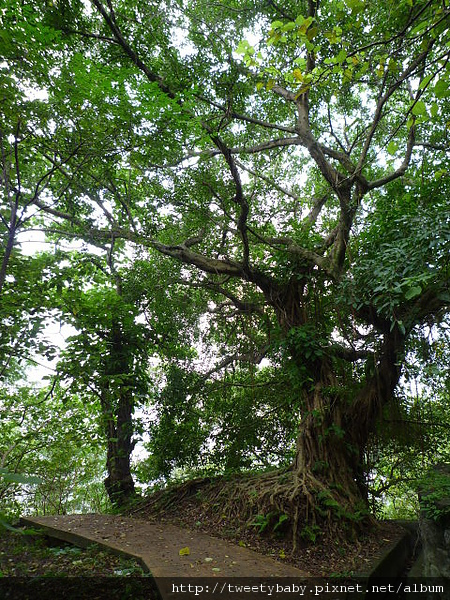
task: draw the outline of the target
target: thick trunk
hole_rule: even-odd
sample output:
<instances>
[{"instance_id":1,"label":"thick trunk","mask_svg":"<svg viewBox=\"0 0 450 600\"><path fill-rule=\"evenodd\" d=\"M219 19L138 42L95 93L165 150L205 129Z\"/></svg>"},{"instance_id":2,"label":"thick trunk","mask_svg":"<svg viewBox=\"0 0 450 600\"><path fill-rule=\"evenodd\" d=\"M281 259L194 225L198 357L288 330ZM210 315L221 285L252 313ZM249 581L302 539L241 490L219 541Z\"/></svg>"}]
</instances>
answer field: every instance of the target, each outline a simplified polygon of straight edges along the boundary
<instances>
[{"instance_id":1,"label":"thick trunk","mask_svg":"<svg viewBox=\"0 0 450 600\"><path fill-rule=\"evenodd\" d=\"M302 419L297 440L297 450L293 469L295 474L309 473L331 486L343 487L346 483L349 492L357 493L358 486L359 470L358 449L356 443L356 429L355 424L349 424L341 402L336 396L332 400L324 391L321 383L317 383L312 394L308 397L305 415Z\"/></svg>"},{"instance_id":2,"label":"thick trunk","mask_svg":"<svg viewBox=\"0 0 450 600\"><path fill-rule=\"evenodd\" d=\"M267 531L291 531L295 550L296 544L316 540L321 533L327 533L337 538L348 538L364 530L372 520L368 508L363 457L368 440L376 425L384 405L391 397L399 378L404 338L395 330L387 329L380 344L373 365L364 378L351 380L352 370L340 353L333 356L333 345L314 334L314 329L298 327L298 332L290 326L286 337L291 358L297 366L299 387L302 394L301 420L295 459L290 467L245 477L234 481L221 493L222 510L230 519L245 520L251 525L255 525L255 519L263 515L267 521ZM282 316L285 322L295 311L284 311Z\"/></svg>"},{"instance_id":3,"label":"thick trunk","mask_svg":"<svg viewBox=\"0 0 450 600\"><path fill-rule=\"evenodd\" d=\"M354 522L368 507L368 496L365 481L363 457L370 433L374 431L383 407L390 399L400 376L399 357L403 349L403 337L395 331L385 335L374 371L359 388L359 392L353 396L349 395L333 370L331 361L324 357L309 365L315 381L304 395L304 407L297 444L297 451L293 469L295 488L302 492L306 500L308 518L314 523L326 516L328 521L345 518Z\"/></svg>"},{"instance_id":4,"label":"thick trunk","mask_svg":"<svg viewBox=\"0 0 450 600\"><path fill-rule=\"evenodd\" d=\"M305 395L303 415L297 440L297 450L295 460L292 466L294 486L300 511L296 510L294 517L294 531L301 531L303 526L335 529L336 527L343 533L345 521L355 530L363 520L367 506L367 492L365 486L361 444L364 436L357 422L353 420L347 398L341 393L337 384L331 385L334 379L333 372L323 372L321 380L316 382L312 390Z\"/></svg>"}]
</instances>

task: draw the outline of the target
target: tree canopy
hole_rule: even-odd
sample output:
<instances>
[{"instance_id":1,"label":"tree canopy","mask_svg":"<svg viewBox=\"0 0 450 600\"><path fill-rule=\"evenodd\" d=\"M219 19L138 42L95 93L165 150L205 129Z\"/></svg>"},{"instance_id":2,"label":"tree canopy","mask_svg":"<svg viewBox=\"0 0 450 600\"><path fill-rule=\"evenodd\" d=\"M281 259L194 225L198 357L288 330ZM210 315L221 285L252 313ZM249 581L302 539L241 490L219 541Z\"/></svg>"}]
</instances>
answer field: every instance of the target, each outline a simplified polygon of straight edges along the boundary
<instances>
[{"instance_id":1,"label":"tree canopy","mask_svg":"<svg viewBox=\"0 0 450 600\"><path fill-rule=\"evenodd\" d=\"M330 514L351 519L367 504L368 467L365 453L396 393L405 363L417 349L417 339L432 345L447 325L449 302L450 208L449 204L450 44L450 8L446 0L384 0L375 4L362 0L310 0L298 2L242 2L107 0L49 2L9 0L1 15L2 60L0 67L2 90L1 143L3 196L2 221L5 242L0 285L14 266L14 245L24 228L39 228L56 244L63 240L80 243L84 253L95 251L102 266L92 277L80 269L81 286L65 279L67 306L81 335L69 348L90 358L77 377L108 390L127 403L127 423L136 405L136 366L154 352L170 365L164 392L155 395L161 425L152 442L162 471L170 469L172 457L162 455L170 429L192 439L186 456L206 451L207 439L219 427L230 465L241 469L259 444L269 456L276 450L258 436L258 419L266 410L280 413L272 435L297 436L289 468L255 481L260 511L274 510L288 515L295 534L304 519L317 523ZM129 463L132 431L117 432L118 413L108 439L124 439ZM219 379L225 390L230 365L237 365L230 392L214 400ZM195 364L200 336L210 360ZM244 420L254 423L250 437L241 434ZM262 407L258 387L273 395ZM138 323L147 306L148 332ZM245 444L253 435L253 448L246 456ZM249 497L242 502L249 509L256 503ZM254 367L266 358L267 371ZM184 373L173 362L184 359Z\"/></svg>"}]
</instances>

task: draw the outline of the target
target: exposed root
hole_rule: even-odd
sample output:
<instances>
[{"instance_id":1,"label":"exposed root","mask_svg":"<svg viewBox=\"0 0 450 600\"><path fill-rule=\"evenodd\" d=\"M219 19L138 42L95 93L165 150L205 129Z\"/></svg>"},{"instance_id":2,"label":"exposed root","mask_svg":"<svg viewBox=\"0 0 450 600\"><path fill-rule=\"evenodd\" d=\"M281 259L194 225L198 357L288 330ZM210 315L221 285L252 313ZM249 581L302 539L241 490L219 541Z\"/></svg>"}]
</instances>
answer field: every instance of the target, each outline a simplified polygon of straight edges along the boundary
<instances>
[{"instance_id":1,"label":"exposed root","mask_svg":"<svg viewBox=\"0 0 450 600\"><path fill-rule=\"evenodd\" d=\"M286 469L257 474L236 475L230 478L205 478L192 480L175 487L156 492L132 512L139 512L145 507L146 511L156 515L178 508L183 500L190 499L201 503L203 512L210 522L220 524L224 517L237 528L257 526L262 533L292 535L294 553L299 543L313 542L323 533L332 534L338 538L348 537L358 532L363 523L355 517L356 501L351 494L337 489L331 490L320 480L308 473L295 473L290 469Z\"/></svg>"}]
</instances>

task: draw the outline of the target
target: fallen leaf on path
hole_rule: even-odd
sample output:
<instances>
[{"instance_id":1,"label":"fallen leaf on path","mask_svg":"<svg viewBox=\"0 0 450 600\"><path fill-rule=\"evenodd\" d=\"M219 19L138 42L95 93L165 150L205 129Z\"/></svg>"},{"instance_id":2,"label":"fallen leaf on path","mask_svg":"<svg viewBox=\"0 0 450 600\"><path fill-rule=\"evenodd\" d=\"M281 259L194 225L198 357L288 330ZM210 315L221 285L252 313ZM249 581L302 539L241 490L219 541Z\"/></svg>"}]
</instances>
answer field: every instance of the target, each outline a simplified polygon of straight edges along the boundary
<instances>
[{"instance_id":1,"label":"fallen leaf on path","mask_svg":"<svg viewBox=\"0 0 450 600\"><path fill-rule=\"evenodd\" d=\"M190 554L190 550L189 547L184 547L179 550L179 555L181 556L185 556Z\"/></svg>"}]
</instances>

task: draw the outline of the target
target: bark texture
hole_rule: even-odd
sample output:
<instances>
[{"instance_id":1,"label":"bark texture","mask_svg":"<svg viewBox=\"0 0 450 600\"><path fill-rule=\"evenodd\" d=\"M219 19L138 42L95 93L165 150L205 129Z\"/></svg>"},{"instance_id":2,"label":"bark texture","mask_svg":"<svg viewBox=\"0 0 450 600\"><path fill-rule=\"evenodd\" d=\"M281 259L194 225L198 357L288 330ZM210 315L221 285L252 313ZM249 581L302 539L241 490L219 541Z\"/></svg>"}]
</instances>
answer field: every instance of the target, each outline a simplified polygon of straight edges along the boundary
<instances>
[{"instance_id":1,"label":"bark texture","mask_svg":"<svg viewBox=\"0 0 450 600\"><path fill-rule=\"evenodd\" d=\"M105 434L107 438L107 477L104 482L107 493L113 505L120 507L126 505L136 496L136 492L130 466L132 454L135 444L132 438L133 430L133 419L134 403L132 389L128 382L130 368L127 347L119 323L114 323L111 334L110 352L107 362L107 375L101 401Z\"/></svg>"}]
</instances>

